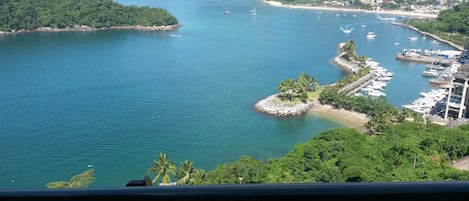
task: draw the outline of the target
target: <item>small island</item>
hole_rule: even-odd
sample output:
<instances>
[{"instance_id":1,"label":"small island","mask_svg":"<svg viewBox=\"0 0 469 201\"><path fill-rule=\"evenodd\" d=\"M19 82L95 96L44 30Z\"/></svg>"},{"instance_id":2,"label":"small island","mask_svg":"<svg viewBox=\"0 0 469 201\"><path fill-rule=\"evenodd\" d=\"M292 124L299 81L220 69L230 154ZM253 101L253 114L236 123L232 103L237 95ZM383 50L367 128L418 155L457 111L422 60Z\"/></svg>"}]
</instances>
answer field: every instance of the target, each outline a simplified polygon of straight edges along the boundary
<instances>
[{"instance_id":1,"label":"small island","mask_svg":"<svg viewBox=\"0 0 469 201\"><path fill-rule=\"evenodd\" d=\"M99 1L89 0L5 0L0 3L0 11L3 13L0 16L0 34L5 34L29 32L37 31L42 32L77 31L93 31L111 29L130 29L146 31L157 30L169 30L176 29L181 26L176 18L166 10L162 8L156 8L132 6L125 6L110 0L103 0Z\"/></svg>"},{"instance_id":2,"label":"small island","mask_svg":"<svg viewBox=\"0 0 469 201\"><path fill-rule=\"evenodd\" d=\"M305 113L315 104L316 104L315 99L319 93L318 88L318 84L317 80L306 73L302 73L297 80L291 79L284 80L279 83L278 87L279 93L270 96L257 102L254 106L257 111L278 117L293 117L301 115Z\"/></svg>"}]
</instances>

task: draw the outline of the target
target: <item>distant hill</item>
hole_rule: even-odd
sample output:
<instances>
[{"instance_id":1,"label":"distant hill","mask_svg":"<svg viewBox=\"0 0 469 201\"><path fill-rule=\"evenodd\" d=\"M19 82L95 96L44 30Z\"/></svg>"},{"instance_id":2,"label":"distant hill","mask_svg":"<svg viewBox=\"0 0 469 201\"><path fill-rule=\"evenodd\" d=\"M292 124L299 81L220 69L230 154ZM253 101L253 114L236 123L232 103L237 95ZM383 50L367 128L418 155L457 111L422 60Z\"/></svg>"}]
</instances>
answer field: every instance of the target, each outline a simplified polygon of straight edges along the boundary
<instances>
[{"instance_id":1,"label":"distant hill","mask_svg":"<svg viewBox=\"0 0 469 201\"><path fill-rule=\"evenodd\" d=\"M115 26L133 26L137 25L144 26L159 26L178 25L178 20L170 13L162 8L156 8L132 6L125 6L110 0L0 0L0 31L5 31L10 32L13 30L34 30L40 27L61 28L72 27L78 25L84 25L93 28L99 28Z\"/></svg>"},{"instance_id":2,"label":"distant hill","mask_svg":"<svg viewBox=\"0 0 469 201\"><path fill-rule=\"evenodd\" d=\"M469 44L469 8L469 4L468 2L462 3L456 6L452 9L445 10L441 12L436 19L432 20L413 20L407 23L423 31L428 32L436 35L442 38L453 42L459 45L463 46Z\"/></svg>"}]
</instances>

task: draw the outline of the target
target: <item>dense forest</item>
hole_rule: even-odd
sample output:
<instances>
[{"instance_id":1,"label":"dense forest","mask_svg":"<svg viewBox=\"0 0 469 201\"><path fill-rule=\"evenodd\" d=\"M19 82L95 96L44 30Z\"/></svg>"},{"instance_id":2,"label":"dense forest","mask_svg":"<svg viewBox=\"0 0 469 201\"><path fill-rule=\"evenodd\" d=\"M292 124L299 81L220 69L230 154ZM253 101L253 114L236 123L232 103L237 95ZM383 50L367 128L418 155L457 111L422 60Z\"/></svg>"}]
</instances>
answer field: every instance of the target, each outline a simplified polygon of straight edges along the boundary
<instances>
[{"instance_id":1,"label":"dense forest","mask_svg":"<svg viewBox=\"0 0 469 201\"><path fill-rule=\"evenodd\" d=\"M409 181L434 181L469 180L469 171L458 170L450 166L452 161L469 154L469 125L451 129L443 126L409 121L391 126L377 136L369 136L349 128L332 129L321 133L308 142L296 145L293 150L288 153L283 157L266 161L261 161L248 156L244 156L234 163L224 164L209 172L202 184L271 183L339 182L386 182Z\"/></svg>"},{"instance_id":2,"label":"dense forest","mask_svg":"<svg viewBox=\"0 0 469 201\"><path fill-rule=\"evenodd\" d=\"M178 24L178 20L167 11L161 8L157 8L130 6L125 6L109 0L0 0L0 31L8 31L25 29L28 30L33 30L39 27L64 28L76 25L84 25L95 28L135 25L150 26L173 25Z\"/></svg>"},{"instance_id":3,"label":"dense forest","mask_svg":"<svg viewBox=\"0 0 469 201\"><path fill-rule=\"evenodd\" d=\"M469 2L465 2L467 3L462 3L456 6L452 9L441 11L437 18L433 20L423 20L425 21L415 19L408 22L411 25L419 29L419 30L431 33L462 46L469 44L469 6Z\"/></svg>"}]
</instances>

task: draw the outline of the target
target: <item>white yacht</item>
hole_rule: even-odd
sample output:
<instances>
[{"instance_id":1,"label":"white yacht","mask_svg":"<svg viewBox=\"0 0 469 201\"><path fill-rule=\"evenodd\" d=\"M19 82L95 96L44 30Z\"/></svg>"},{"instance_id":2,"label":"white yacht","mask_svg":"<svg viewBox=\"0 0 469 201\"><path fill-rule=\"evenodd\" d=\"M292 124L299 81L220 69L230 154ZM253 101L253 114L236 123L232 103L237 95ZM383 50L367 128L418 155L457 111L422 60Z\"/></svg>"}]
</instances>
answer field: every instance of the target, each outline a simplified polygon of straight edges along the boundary
<instances>
[{"instance_id":1,"label":"white yacht","mask_svg":"<svg viewBox=\"0 0 469 201\"><path fill-rule=\"evenodd\" d=\"M382 17L378 15L378 19L384 21L396 21L397 18L393 17Z\"/></svg>"},{"instance_id":2,"label":"white yacht","mask_svg":"<svg viewBox=\"0 0 469 201\"><path fill-rule=\"evenodd\" d=\"M432 40L431 43L433 45L438 45L440 43L436 40Z\"/></svg>"},{"instance_id":3,"label":"white yacht","mask_svg":"<svg viewBox=\"0 0 469 201\"><path fill-rule=\"evenodd\" d=\"M414 41L418 40L418 37L416 36L412 37L408 37L408 40Z\"/></svg>"},{"instance_id":4,"label":"white yacht","mask_svg":"<svg viewBox=\"0 0 469 201\"><path fill-rule=\"evenodd\" d=\"M437 65L429 64L425 66L427 67L425 68L430 69L441 70L445 70L446 68L447 67Z\"/></svg>"},{"instance_id":5,"label":"white yacht","mask_svg":"<svg viewBox=\"0 0 469 201\"><path fill-rule=\"evenodd\" d=\"M386 77L388 76L384 77L379 77L375 80L382 81L389 81L393 78L391 77Z\"/></svg>"},{"instance_id":6,"label":"white yacht","mask_svg":"<svg viewBox=\"0 0 469 201\"><path fill-rule=\"evenodd\" d=\"M422 75L430 77L436 77L440 74L439 73L436 69L431 69L423 71Z\"/></svg>"},{"instance_id":7,"label":"white yacht","mask_svg":"<svg viewBox=\"0 0 469 201\"><path fill-rule=\"evenodd\" d=\"M368 95L378 97L382 96L386 96L386 94L380 91L374 90L373 91L369 91L368 94Z\"/></svg>"},{"instance_id":8,"label":"white yacht","mask_svg":"<svg viewBox=\"0 0 469 201\"><path fill-rule=\"evenodd\" d=\"M370 31L371 32L368 32L366 36L368 39L372 39L376 38L376 34L374 32Z\"/></svg>"}]
</instances>

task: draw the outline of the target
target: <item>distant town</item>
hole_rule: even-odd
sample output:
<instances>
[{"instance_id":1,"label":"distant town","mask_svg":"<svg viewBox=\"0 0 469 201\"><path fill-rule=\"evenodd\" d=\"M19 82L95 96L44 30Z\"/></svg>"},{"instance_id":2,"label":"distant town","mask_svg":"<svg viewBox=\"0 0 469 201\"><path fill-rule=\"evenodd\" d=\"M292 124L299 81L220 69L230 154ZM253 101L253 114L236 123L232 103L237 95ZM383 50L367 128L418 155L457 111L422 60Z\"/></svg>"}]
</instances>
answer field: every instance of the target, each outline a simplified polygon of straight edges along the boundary
<instances>
[{"instance_id":1,"label":"distant town","mask_svg":"<svg viewBox=\"0 0 469 201\"><path fill-rule=\"evenodd\" d=\"M468 2L467 0L340 0L336 1L308 0L276 0L285 4L306 5L313 6L336 7L343 8L352 8L356 9L377 10L395 10L420 13L427 14L433 14L438 15L440 11L452 8L457 5L461 3Z\"/></svg>"}]
</instances>

